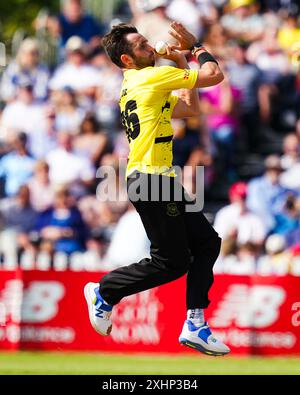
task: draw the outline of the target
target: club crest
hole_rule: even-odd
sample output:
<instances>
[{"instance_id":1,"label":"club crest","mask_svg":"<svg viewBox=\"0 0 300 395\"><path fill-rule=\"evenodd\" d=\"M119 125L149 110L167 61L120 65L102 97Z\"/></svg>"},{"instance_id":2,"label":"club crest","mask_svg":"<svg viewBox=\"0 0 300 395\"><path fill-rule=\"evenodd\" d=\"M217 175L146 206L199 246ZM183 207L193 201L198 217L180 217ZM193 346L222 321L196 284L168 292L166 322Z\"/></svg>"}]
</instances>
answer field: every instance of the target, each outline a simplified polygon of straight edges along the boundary
<instances>
[{"instance_id":1,"label":"club crest","mask_svg":"<svg viewBox=\"0 0 300 395\"><path fill-rule=\"evenodd\" d=\"M167 206L167 215L173 217L179 216L180 214L179 210L176 204L177 203L169 203Z\"/></svg>"}]
</instances>

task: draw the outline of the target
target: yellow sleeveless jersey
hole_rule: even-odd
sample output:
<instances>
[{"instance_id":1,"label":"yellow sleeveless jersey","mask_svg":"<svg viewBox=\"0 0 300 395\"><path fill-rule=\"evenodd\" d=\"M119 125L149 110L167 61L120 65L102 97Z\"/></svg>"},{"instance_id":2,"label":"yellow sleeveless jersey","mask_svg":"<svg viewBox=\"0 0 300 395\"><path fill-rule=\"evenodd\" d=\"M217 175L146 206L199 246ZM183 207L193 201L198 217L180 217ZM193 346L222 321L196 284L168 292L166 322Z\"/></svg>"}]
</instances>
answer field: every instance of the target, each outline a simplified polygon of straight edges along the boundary
<instances>
[{"instance_id":1,"label":"yellow sleeveless jersey","mask_svg":"<svg viewBox=\"0 0 300 395\"><path fill-rule=\"evenodd\" d=\"M126 175L127 177L136 170L144 173L174 175L170 172L173 157L172 150L172 145L173 131L171 125L171 117L174 107L179 99L170 92L181 88L192 89L194 86L198 77L198 70L186 70L168 66L160 67L149 67L139 70L125 70L121 93L120 103L122 122L126 132L130 147L130 152Z\"/></svg>"}]
</instances>

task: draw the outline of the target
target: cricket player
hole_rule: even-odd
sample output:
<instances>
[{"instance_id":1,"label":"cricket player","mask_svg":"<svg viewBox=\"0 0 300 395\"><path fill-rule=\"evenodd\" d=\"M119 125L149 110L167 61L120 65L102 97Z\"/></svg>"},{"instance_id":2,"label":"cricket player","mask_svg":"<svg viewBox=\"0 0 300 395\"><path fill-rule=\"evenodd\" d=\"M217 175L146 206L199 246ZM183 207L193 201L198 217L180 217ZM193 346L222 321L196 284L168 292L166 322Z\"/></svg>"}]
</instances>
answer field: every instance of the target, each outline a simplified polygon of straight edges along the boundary
<instances>
[{"instance_id":1,"label":"cricket player","mask_svg":"<svg viewBox=\"0 0 300 395\"><path fill-rule=\"evenodd\" d=\"M230 349L223 343L214 337L205 318L205 310L209 304L208 294L213 282L213 266L219 254L221 241L217 234L201 212L190 212L186 210L186 193L172 170L172 145L173 131L171 125L171 118L181 118L199 115L199 101L197 88L213 86L221 82L224 77L215 58L198 43L193 35L179 23L172 22L169 33L178 41L177 45L167 47L167 53L161 57L174 61L177 67L165 66L155 67L156 52L134 26L123 23L113 27L103 40L104 47L111 60L125 72L121 92L120 105L123 124L129 141L130 149L127 171L127 185L128 195L140 216L151 244L150 259L146 258L137 263L128 262L129 266L119 268L104 276L99 283L88 283L85 287L84 292L88 307L90 321L94 329L101 335L109 335L112 329L111 315L113 307L124 297L167 283L187 274L187 290L186 294L187 314L179 339L180 343L208 355L219 356L229 353ZM183 52L189 49L198 60L200 65L200 70L190 70ZM164 190L160 191L159 199L151 199L154 185L164 189L164 185L169 185L171 196L167 199L162 197ZM172 94L172 90L189 89L191 95L180 98ZM147 198L136 199L137 181L139 186L139 192L147 191ZM181 189L182 200L175 198L174 190ZM176 295L170 295L174 300L174 314L176 314Z\"/></svg>"}]
</instances>

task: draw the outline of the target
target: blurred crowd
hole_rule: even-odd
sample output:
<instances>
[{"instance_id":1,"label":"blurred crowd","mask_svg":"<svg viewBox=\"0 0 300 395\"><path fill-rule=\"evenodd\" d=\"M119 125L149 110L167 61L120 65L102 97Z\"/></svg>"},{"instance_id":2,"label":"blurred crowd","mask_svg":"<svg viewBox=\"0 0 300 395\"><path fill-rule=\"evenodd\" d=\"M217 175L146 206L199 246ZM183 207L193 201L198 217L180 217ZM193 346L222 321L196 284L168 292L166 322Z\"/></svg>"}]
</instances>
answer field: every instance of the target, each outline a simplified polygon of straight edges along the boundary
<instances>
[{"instance_id":1,"label":"blurred crowd","mask_svg":"<svg viewBox=\"0 0 300 395\"><path fill-rule=\"evenodd\" d=\"M225 74L225 79L219 86L199 90L202 116L174 122L174 166L205 166L206 211L223 240L222 252L217 267L222 272L222 262L227 262L228 272L253 270L258 267L265 272L282 273L282 261L286 262L284 272L290 272L291 262L300 252L300 7L299 0L123 0L118 13L119 21L132 22L152 45L161 40L173 42L168 32L171 19L180 21L216 56ZM128 150L126 136L122 129L118 104L123 73L109 61L101 45L101 39L111 25L95 18L84 9L84 2L79 0L64 0L60 15L50 15L42 22L48 33L57 43L56 66L51 68L41 58L41 43L34 37L27 37L20 44L16 57L11 59L2 73L0 87L1 112L0 125L0 249L4 256L19 256L25 252L33 255L61 253L68 257L78 253L91 252L97 257L98 269L111 268L131 263L149 254L149 243L138 216L127 200L124 172ZM109 165L115 172L116 178L106 178L96 170ZM195 175L194 170L185 187L194 191ZM187 54L191 69L199 67L197 61ZM119 199L104 199L108 191ZM36 29L40 28L38 20L33 23Z\"/></svg>"}]
</instances>

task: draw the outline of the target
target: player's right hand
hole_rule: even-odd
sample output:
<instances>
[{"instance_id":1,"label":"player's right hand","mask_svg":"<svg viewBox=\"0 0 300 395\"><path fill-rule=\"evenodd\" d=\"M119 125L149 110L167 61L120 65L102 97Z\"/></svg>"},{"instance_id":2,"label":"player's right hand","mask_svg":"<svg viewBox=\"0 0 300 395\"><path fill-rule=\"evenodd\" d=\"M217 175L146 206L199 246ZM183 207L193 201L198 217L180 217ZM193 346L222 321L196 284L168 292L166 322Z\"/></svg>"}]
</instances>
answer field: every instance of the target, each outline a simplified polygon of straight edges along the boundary
<instances>
[{"instance_id":1,"label":"player's right hand","mask_svg":"<svg viewBox=\"0 0 300 395\"><path fill-rule=\"evenodd\" d=\"M188 50L193 47L193 46L197 41L196 37L184 27L181 23L177 22L172 22L171 25L172 30L169 31L169 34L177 40L177 45L173 45L170 47L174 50L180 50L178 51Z\"/></svg>"},{"instance_id":2,"label":"player's right hand","mask_svg":"<svg viewBox=\"0 0 300 395\"><path fill-rule=\"evenodd\" d=\"M181 51L174 49L173 50L173 46L168 44L166 49L167 51L167 53L162 55L156 53L156 55L160 57L161 58L170 60L176 63L180 62L181 60L185 59L185 55Z\"/></svg>"}]
</instances>

